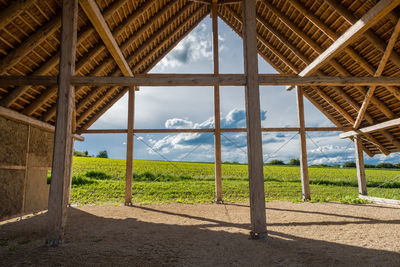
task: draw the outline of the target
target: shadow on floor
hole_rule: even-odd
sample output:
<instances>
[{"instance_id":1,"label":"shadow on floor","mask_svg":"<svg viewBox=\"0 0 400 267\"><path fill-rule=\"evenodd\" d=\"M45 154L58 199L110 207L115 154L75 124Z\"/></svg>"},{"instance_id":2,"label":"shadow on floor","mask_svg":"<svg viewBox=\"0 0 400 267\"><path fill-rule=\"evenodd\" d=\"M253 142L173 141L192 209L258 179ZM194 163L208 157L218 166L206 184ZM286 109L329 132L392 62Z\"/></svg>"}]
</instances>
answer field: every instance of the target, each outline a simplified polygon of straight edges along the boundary
<instances>
[{"instance_id":1,"label":"shadow on floor","mask_svg":"<svg viewBox=\"0 0 400 267\"><path fill-rule=\"evenodd\" d=\"M66 229L65 243L58 248L44 248L44 242L46 219L46 214L39 215L19 222L10 223L0 227L0 240L3 245L0 249L0 265L114 265L155 266L183 266L194 265L198 266L233 265L237 266L288 265L326 266L331 265L367 265L400 266L400 255L393 252L371 249L312 239L303 238L286 233L270 230L268 239L261 241L248 240L249 224L233 223L203 216L196 216L185 214L181 212L172 212L146 206L135 206L124 210L129 213L136 214L146 212L166 217L164 223L156 223L147 221L143 218L111 218L99 217L76 208L68 208L68 225ZM197 222L185 225L173 224L168 220L173 216L177 216L182 220L189 219ZM381 223L376 220L364 220L359 223ZM392 222L399 224L397 220Z\"/></svg>"}]
</instances>

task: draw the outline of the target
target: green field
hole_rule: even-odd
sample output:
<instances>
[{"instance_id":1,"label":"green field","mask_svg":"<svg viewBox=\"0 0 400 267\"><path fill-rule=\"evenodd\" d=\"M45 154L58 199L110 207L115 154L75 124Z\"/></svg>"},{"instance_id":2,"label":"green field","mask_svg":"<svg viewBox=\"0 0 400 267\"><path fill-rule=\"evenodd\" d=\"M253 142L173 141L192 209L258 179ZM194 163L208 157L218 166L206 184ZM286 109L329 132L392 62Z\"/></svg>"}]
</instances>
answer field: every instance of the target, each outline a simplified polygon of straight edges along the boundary
<instances>
[{"instance_id":1,"label":"green field","mask_svg":"<svg viewBox=\"0 0 400 267\"><path fill-rule=\"evenodd\" d=\"M194 203L211 203L214 199L214 164L208 163L150 161L136 160L134 164L133 191L133 201L140 203L164 203L171 202ZM71 198L72 202L81 204L92 203L122 203L124 198L125 178L125 160L96 158L74 157L73 168L73 186ZM330 168L309 168L312 199L312 201L319 201L362 202L357 199L358 193L356 173L356 169ZM266 201L280 200L301 201L300 168L295 166L264 166ZM224 202L248 202L248 188L247 165L231 164L222 164ZM371 196L400 199L400 170L377 170L366 170L368 191Z\"/></svg>"}]
</instances>

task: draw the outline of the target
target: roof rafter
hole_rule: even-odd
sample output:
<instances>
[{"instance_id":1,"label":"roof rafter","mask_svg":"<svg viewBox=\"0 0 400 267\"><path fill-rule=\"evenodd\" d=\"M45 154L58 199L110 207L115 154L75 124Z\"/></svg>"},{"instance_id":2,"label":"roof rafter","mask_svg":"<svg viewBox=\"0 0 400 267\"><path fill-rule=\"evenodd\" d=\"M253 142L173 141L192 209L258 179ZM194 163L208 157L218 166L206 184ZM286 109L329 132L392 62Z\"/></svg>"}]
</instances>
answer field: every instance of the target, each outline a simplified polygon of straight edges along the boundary
<instances>
[{"instance_id":1,"label":"roof rafter","mask_svg":"<svg viewBox=\"0 0 400 267\"><path fill-rule=\"evenodd\" d=\"M86 14L99 35L100 36L109 52L125 76L133 76L133 74L128 63L127 62L118 45L100 10L94 0L79 0L80 5Z\"/></svg>"},{"instance_id":2,"label":"roof rafter","mask_svg":"<svg viewBox=\"0 0 400 267\"><path fill-rule=\"evenodd\" d=\"M378 68L374 76L377 77L381 76L382 73L391 54L400 31L400 20L399 20L395 27L388 44L386 49L379 64ZM366 95L365 96L364 100L356 120L353 127L356 129L360 126L362 120L369 104L372 96L377 86L371 86Z\"/></svg>"},{"instance_id":3,"label":"roof rafter","mask_svg":"<svg viewBox=\"0 0 400 267\"><path fill-rule=\"evenodd\" d=\"M305 76L311 74L319 68L326 64L332 58L340 52L351 43L357 39L366 31L372 26L397 6L400 4L400 0L381 0L372 8L361 18L355 23L338 39L329 47L321 54L309 65L298 75Z\"/></svg>"},{"instance_id":4,"label":"roof rafter","mask_svg":"<svg viewBox=\"0 0 400 267\"><path fill-rule=\"evenodd\" d=\"M147 73L149 71L166 55L181 41L187 36L187 34L191 32L210 12L209 8L204 9L204 7L201 7L197 10L203 10L204 14L201 15L198 20L194 22L191 26L187 27L184 34L180 35L176 40L172 42L166 50L161 54L159 54L155 60L143 70L143 73ZM88 121L85 121L85 125L83 127L81 126L77 127L81 130L86 130L103 114L116 102L126 93L127 89L126 87L119 92L109 101L102 107L97 111L93 111Z\"/></svg>"}]
</instances>

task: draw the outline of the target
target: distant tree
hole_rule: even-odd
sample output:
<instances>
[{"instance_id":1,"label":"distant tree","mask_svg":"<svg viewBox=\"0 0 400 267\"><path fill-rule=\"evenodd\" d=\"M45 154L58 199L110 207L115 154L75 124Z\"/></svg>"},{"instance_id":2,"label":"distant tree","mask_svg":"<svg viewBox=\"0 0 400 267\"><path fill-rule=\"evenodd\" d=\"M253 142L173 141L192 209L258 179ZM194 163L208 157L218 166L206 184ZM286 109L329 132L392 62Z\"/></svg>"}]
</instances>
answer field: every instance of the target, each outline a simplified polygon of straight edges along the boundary
<instances>
[{"instance_id":1,"label":"distant tree","mask_svg":"<svg viewBox=\"0 0 400 267\"><path fill-rule=\"evenodd\" d=\"M400 168L400 163L396 163L395 165L394 163L395 168Z\"/></svg>"},{"instance_id":2,"label":"distant tree","mask_svg":"<svg viewBox=\"0 0 400 267\"><path fill-rule=\"evenodd\" d=\"M285 163L281 160L272 160L268 163L271 165L285 165Z\"/></svg>"},{"instance_id":3,"label":"distant tree","mask_svg":"<svg viewBox=\"0 0 400 267\"><path fill-rule=\"evenodd\" d=\"M90 156L87 151L83 152L79 151L74 149L74 153L73 151L74 156L81 157L90 157Z\"/></svg>"},{"instance_id":4,"label":"distant tree","mask_svg":"<svg viewBox=\"0 0 400 267\"><path fill-rule=\"evenodd\" d=\"M370 164L365 164L364 167L367 168L376 168L376 165ZM399 167L400 167L400 166L399 165Z\"/></svg>"},{"instance_id":5,"label":"distant tree","mask_svg":"<svg viewBox=\"0 0 400 267\"><path fill-rule=\"evenodd\" d=\"M296 166L300 166L300 160L298 158L294 159L296 158L292 158L292 160L291 158L288 164L289 165Z\"/></svg>"},{"instance_id":6,"label":"distant tree","mask_svg":"<svg viewBox=\"0 0 400 267\"><path fill-rule=\"evenodd\" d=\"M108 158L108 154L107 150L103 150L99 152L96 157L99 158Z\"/></svg>"},{"instance_id":7,"label":"distant tree","mask_svg":"<svg viewBox=\"0 0 400 267\"><path fill-rule=\"evenodd\" d=\"M351 161L352 162L345 162L343 165L344 168L355 168L356 167L356 163Z\"/></svg>"},{"instance_id":8,"label":"distant tree","mask_svg":"<svg viewBox=\"0 0 400 267\"><path fill-rule=\"evenodd\" d=\"M383 162L378 164L377 163L376 168L383 168L387 169L394 168L394 165L391 163L387 162Z\"/></svg>"}]
</instances>

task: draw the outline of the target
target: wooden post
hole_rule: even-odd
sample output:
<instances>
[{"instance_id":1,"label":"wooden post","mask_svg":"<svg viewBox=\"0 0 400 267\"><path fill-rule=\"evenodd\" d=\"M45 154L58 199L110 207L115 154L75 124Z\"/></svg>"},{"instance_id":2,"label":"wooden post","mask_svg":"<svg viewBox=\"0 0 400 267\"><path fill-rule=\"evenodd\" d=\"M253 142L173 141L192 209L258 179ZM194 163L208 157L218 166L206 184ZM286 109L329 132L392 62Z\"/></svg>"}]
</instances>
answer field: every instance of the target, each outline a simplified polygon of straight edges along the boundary
<instances>
[{"instance_id":1,"label":"wooden post","mask_svg":"<svg viewBox=\"0 0 400 267\"><path fill-rule=\"evenodd\" d=\"M258 77L258 62L256 30L256 0L242 0L243 14L243 19L244 23L243 28L244 50L244 67L247 83L245 89L245 93L247 128L248 171L249 175L250 199L251 239L266 238L266 221L265 198L264 186L263 163L261 127L260 108L260 101Z\"/></svg>"},{"instance_id":2,"label":"wooden post","mask_svg":"<svg viewBox=\"0 0 400 267\"><path fill-rule=\"evenodd\" d=\"M220 94L219 85L214 85L214 107L215 141L215 147L214 145L215 153L215 183L216 203L220 204L223 202L222 195L222 180L221 157L221 141L220 118ZM213 1L212 8L212 18L213 40L213 48L214 70L214 74L219 75L219 67L218 34L218 25L217 4Z\"/></svg>"},{"instance_id":3,"label":"wooden post","mask_svg":"<svg viewBox=\"0 0 400 267\"><path fill-rule=\"evenodd\" d=\"M64 229L66 222L66 211L68 199L68 179L71 174L72 154L72 118L74 98L74 88L71 84L71 78L75 72L75 60L77 29L78 5L78 0L64 0L62 3L62 21L61 42L60 61L58 87L57 107L53 157L52 170L52 179L50 187L50 191L48 209L48 220L47 239L46 244L49 246L56 246L62 241Z\"/></svg>"},{"instance_id":4,"label":"wooden post","mask_svg":"<svg viewBox=\"0 0 400 267\"><path fill-rule=\"evenodd\" d=\"M131 205L132 197L132 187L133 167L133 153L134 137L133 133L134 125L134 112L135 92L135 88L130 86L128 93L128 122L127 143L126 166L126 177L125 200L125 205Z\"/></svg>"},{"instance_id":5,"label":"wooden post","mask_svg":"<svg viewBox=\"0 0 400 267\"><path fill-rule=\"evenodd\" d=\"M358 182L359 194L362 195L366 196L367 194L366 178L365 171L364 162L364 158L362 146L361 136L354 136L355 147L356 159L357 174Z\"/></svg>"},{"instance_id":6,"label":"wooden post","mask_svg":"<svg viewBox=\"0 0 400 267\"><path fill-rule=\"evenodd\" d=\"M310 191L309 181L308 164L307 157L306 134L305 127L304 110L304 106L303 89L297 85L297 102L298 116L299 124L300 146L300 167L301 175L302 195L302 199L306 201L311 200Z\"/></svg>"}]
</instances>

